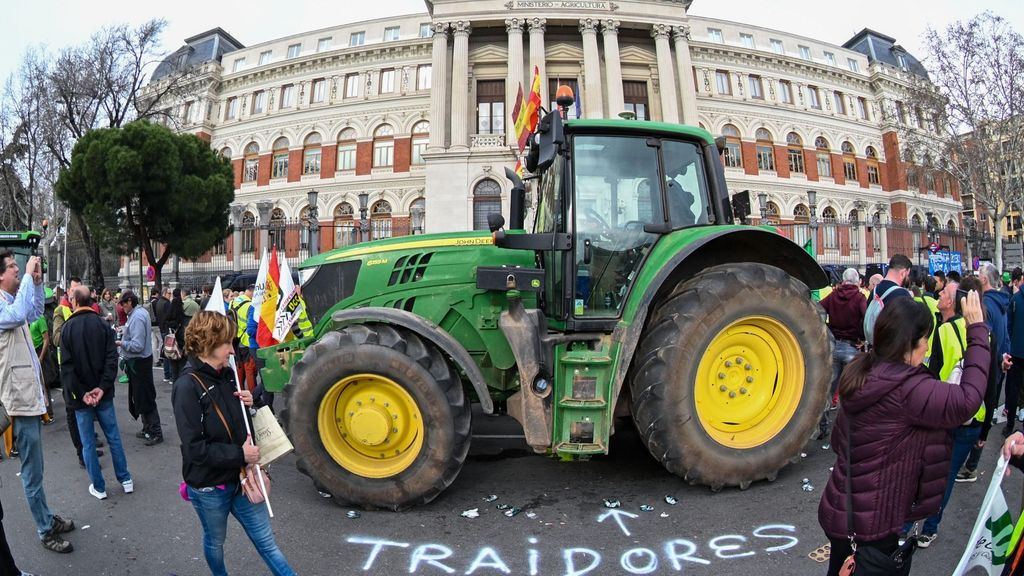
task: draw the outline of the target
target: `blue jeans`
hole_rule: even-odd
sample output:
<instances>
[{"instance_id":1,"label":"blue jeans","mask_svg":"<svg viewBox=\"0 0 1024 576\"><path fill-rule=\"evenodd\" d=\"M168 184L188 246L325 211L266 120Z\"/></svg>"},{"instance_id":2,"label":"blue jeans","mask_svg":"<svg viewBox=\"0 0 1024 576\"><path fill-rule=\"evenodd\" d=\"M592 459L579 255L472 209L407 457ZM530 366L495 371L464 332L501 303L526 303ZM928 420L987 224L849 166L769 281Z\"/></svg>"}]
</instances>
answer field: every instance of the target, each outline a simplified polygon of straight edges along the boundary
<instances>
[{"instance_id":1,"label":"blue jeans","mask_svg":"<svg viewBox=\"0 0 1024 576\"><path fill-rule=\"evenodd\" d=\"M228 573L225 566L223 549L226 535L228 513L234 515L241 525L274 576L294 576L294 572L276 543L271 529L269 516L265 504L253 505L242 492L238 484L231 484L224 490L212 487L206 488L186 488L189 498L199 517L203 530L204 555L213 576L226 576Z\"/></svg>"},{"instance_id":2,"label":"blue jeans","mask_svg":"<svg viewBox=\"0 0 1024 576\"><path fill-rule=\"evenodd\" d=\"M854 345L847 341L836 339L832 355L832 378L830 386L829 401L830 402L837 389L838 383L843 370L857 355L858 351ZM821 436L826 436L830 428L829 411L827 407L819 422L819 430Z\"/></svg>"},{"instance_id":3,"label":"blue jeans","mask_svg":"<svg viewBox=\"0 0 1024 576\"><path fill-rule=\"evenodd\" d=\"M41 435L42 422L38 416L13 417L13 433L15 437L15 444L19 452L21 461L21 479L29 508L37 527L37 531L41 539L53 527L53 515L47 503L43 485L44 462Z\"/></svg>"},{"instance_id":4,"label":"blue jeans","mask_svg":"<svg viewBox=\"0 0 1024 576\"><path fill-rule=\"evenodd\" d=\"M93 430L93 421L97 419L106 438L113 462L115 474L118 482L125 482L132 479L127 467L126 459L118 427L112 398L101 401L96 407L88 407L74 411L79 429L88 431ZM82 453L90 479L95 489L101 492L105 491L105 483L97 455L94 434L87 433L81 436L82 446Z\"/></svg>"},{"instance_id":5,"label":"blue jeans","mask_svg":"<svg viewBox=\"0 0 1024 576\"><path fill-rule=\"evenodd\" d=\"M960 426L953 431L953 445L949 476L947 480L946 488L940 508L936 513L926 519L922 528L922 534L933 535L937 533L938 526L942 519L944 510L950 499L952 490L955 484L955 478L969 455L973 446L980 436L981 424L973 424L969 426ZM908 532L914 523L907 523L904 527L904 532Z\"/></svg>"}]
</instances>

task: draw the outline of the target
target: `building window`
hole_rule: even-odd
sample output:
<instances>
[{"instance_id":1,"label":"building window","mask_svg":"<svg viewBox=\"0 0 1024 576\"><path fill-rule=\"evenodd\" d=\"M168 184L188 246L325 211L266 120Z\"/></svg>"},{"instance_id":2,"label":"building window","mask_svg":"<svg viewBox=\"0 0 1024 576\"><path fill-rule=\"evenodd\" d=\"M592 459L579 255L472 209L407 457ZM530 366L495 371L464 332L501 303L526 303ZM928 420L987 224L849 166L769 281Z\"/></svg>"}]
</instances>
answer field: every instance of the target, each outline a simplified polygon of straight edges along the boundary
<instances>
[{"instance_id":1,"label":"building window","mask_svg":"<svg viewBox=\"0 0 1024 576\"><path fill-rule=\"evenodd\" d=\"M383 124L376 129L374 133L373 148L373 168L389 168L393 166L394 146L394 131L393 127L387 124Z\"/></svg>"},{"instance_id":2,"label":"building window","mask_svg":"<svg viewBox=\"0 0 1024 576\"><path fill-rule=\"evenodd\" d=\"M852 250L860 250L860 231L854 226L849 226L849 245ZM848 218L849 222L853 223L859 221L859 216L858 211L855 209L850 211ZM861 223L862 226L864 223Z\"/></svg>"},{"instance_id":3,"label":"building window","mask_svg":"<svg viewBox=\"0 0 1024 576\"><path fill-rule=\"evenodd\" d=\"M478 115L477 134L499 134L504 133L505 105L505 80L479 80L477 84L477 109Z\"/></svg>"},{"instance_id":4,"label":"building window","mask_svg":"<svg viewBox=\"0 0 1024 576\"><path fill-rule=\"evenodd\" d=\"M354 219L354 211L352 205L347 202L343 202L335 208L333 216L335 233L335 247L339 247L348 246L356 243L357 228Z\"/></svg>"},{"instance_id":5,"label":"building window","mask_svg":"<svg viewBox=\"0 0 1024 576\"><path fill-rule=\"evenodd\" d=\"M906 108L902 101L896 101L896 112L899 123L904 125L907 124Z\"/></svg>"},{"instance_id":6,"label":"building window","mask_svg":"<svg viewBox=\"0 0 1024 576\"><path fill-rule=\"evenodd\" d=\"M322 145L320 133L314 132L306 137L303 148L303 175L316 175L320 174L321 168Z\"/></svg>"},{"instance_id":7,"label":"building window","mask_svg":"<svg viewBox=\"0 0 1024 576\"><path fill-rule=\"evenodd\" d=\"M728 124L722 127L722 134L726 137L726 147L724 152L725 162L725 166L731 168L743 168L742 153L742 149L739 130L733 125Z\"/></svg>"},{"instance_id":8,"label":"building window","mask_svg":"<svg viewBox=\"0 0 1024 576\"><path fill-rule=\"evenodd\" d=\"M417 90L421 91L430 89L432 85L432 65L421 65L417 67Z\"/></svg>"},{"instance_id":9,"label":"building window","mask_svg":"<svg viewBox=\"0 0 1024 576\"><path fill-rule=\"evenodd\" d=\"M259 91L253 94L253 99L252 114L258 114L264 112L265 108L266 100L266 91Z\"/></svg>"},{"instance_id":10,"label":"building window","mask_svg":"<svg viewBox=\"0 0 1024 576\"><path fill-rule=\"evenodd\" d=\"M824 52L824 56L826 63L830 66L836 66L836 62L834 53L828 52Z\"/></svg>"},{"instance_id":11,"label":"building window","mask_svg":"<svg viewBox=\"0 0 1024 576\"><path fill-rule=\"evenodd\" d=\"M349 46L352 47L360 46L364 45L365 41L365 34L364 30L359 32L354 32L350 34Z\"/></svg>"},{"instance_id":12,"label":"building window","mask_svg":"<svg viewBox=\"0 0 1024 576\"><path fill-rule=\"evenodd\" d=\"M281 88L280 108L288 108L294 106L295 100L295 89L294 85L286 85Z\"/></svg>"},{"instance_id":13,"label":"building window","mask_svg":"<svg viewBox=\"0 0 1024 576\"><path fill-rule=\"evenodd\" d=\"M332 40L331 36L326 38L322 38L318 40L317 47L317 52L321 52L329 50L331 48Z\"/></svg>"},{"instance_id":14,"label":"building window","mask_svg":"<svg viewBox=\"0 0 1024 576\"><path fill-rule=\"evenodd\" d=\"M226 119L229 120L237 118L238 114L239 102L237 97L232 97L227 100L226 109Z\"/></svg>"},{"instance_id":15,"label":"building window","mask_svg":"<svg viewBox=\"0 0 1024 576\"><path fill-rule=\"evenodd\" d=\"M913 166L907 166L907 179L908 191L918 190L920 186L919 183L919 178L917 168Z\"/></svg>"},{"instance_id":16,"label":"building window","mask_svg":"<svg viewBox=\"0 0 1024 576\"><path fill-rule=\"evenodd\" d=\"M814 109L820 110L822 109L818 88L814 86L807 86L808 94L808 98L810 107Z\"/></svg>"},{"instance_id":17,"label":"building window","mask_svg":"<svg viewBox=\"0 0 1024 576\"><path fill-rule=\"evenodd\" d=\"M357 144L356 139L356 131L350 127L342 130L338 139L337 162L337 170L342 171L351 171L355 169Z\"/></svg>"},{"instance_id":18,"label":"building window","mask_svg":"<svg viewBox=\"0 0 1024 576\"><path fill-rule=\"evenodd\" d=\"M273 143L272 168L271 178L276 179L280 179L287 178L288 174L289 154L289 143L288 139L284 137L280 137Z\"/></svg>"},{"instance_id":19,"label":"building window","mask_svg":"<svg viewBox=\"0 0 1024 576\"><path fill-rule=\"evenodd\" d=\"M497 182L491 179L484 179L477 183L473 190L473 230L488 230L488 225L487 218L490 213L502 213L501 187Z\"/></svg>"},{"instance_id":20,"label":"building window","mask_svg":"<svg viewBox=\"0 0 1024 576\"><path fill-rule=\"evenodd\" d=\"M755 132L758 169L761 171L775 171L775 167L774 150L772 136L768 130L764 128L760 128Z\"/></svg>"},{"instance_id":21,"label":"building window","mask_svg":"<svg viewBox=\"0 0 1024 576\"><path fill-rule=\"evenodd\" d=\"M777 54L784 55L784 46L782 41L777 39L771 39L770 42L772 51Z\"/></svg>"},{"instance_id":22,"label":"building window","mask_svg":"<svg viewBox=\"0 0 1024 576\"><path fill-rule=\"evenodd\" d=\"M421 23L419 30L419 38L429 38L433 36L433 31L431 27L430 23Z\"/></svg>"},{"instance_id":23,"label":"building window","mask_svg":"<svg viewBox=\"0 0 1024 576\"><path fill-rule=\"evenodd\" d=\"M395 69L387 69L380 72L379 94L387 94L395 92L395 79L396 73Z\"/></svg>"},{"instance_id":24,"label":"building window","mask_svg":"<svg viewBox=\"0 0 1024 576\"><path fill-rule=\"evenodd\" d=\"M778 205L772 201L768 201L766 204L766 223L778 223L780 211Z\"/></svg>"},{"instance_id":25,"label":"building window","mask_svg":"<svg viewBox=\"0 0 1024 576\"><path fill-rule=\"evenodd\" d=\"M388 238L392 237L392 209L390 203L384 200L379 200L371 206L370 212L371 222L371 239L377 239Z\"/></svg>"},{"instance_id":26,"label":"building window","mask_svg":"<svg viewBox=\"0 0 1024 576\"><path fill-rule=\"evenodd\" d=\"M220 152L220 156L224 158L224 159L231 160L233 155L232 151L230 147L223 147Z\"/></svg>"},{"instance_id":27,"label":"building window","mask_svg":"<svg viewBox=\"0 0 1024 576\"><path fill-rule=\"evenodd\" d=\"M294 58L299 56L301 52L301 44L293 44L288 46L287 53L287 58Z\"/></svg>"},{"instance_id":28,"label":"building window","mask_svg":"<svg viewBox=\"0 0 1024 576\"><path fill-rule=\"evenodd\" d=\"M943 179L943 185L946 198L953 198L952 185L952 180L949 176Z\"/></svg>"},{"instance_id":29,"label":"building window","mask_svg":"<svg viewBox=\"0 0 1024 576\"><path fill-rule=\"evenodd\" d=\"M829 249L833 250L838 249L838 230L836 224L837 214L834 208L830 206L824 208L822 212L823 228L823 245L824 249Z\"/></svg>"},{"instance_id":30,"label":"building window","mask_svg":"<svg viewBox=\"0 0 1024 576\"><path fill-rule=\"evenodd\" d=\"M833 92L834 97L835 111L837 114L846 115L846 111L845 102L844 96L842 92Z\"/></svg>"},{"instance_id":31,"label":"building window","mask_svg":"<svg viewBox=\"0 0 1024 576\"><path fill-rule=\"evenodd\" d=\"M815 141L817 169L819 177L832 177L830 147L828 141L823 137L819 136Z\"/></svg>"},{"instance_id":32,"label":"building window","mask_svg":"<svg viewBox=\"0 0 1024 576\"><path fill-rule=\"evenodd\" d=\"M326 93L326 79L317 79L312 82L311 99L311 103L319 103L324 102Z\"/></svg>"},{"instance_id":33,"label":"building window","mask_svg":"<svg viewBox=\"0 0 1024 576\"><path fill-rule=\"evenodd\" d=\"M809 211L807 206L803 204L799 204L793 209L794 221L799 225L793 227L793 241L799 245L804 246L808 240L808 233Z\"/></svg>"},{"instance_id":34,"label":"building window","mask_svg":"<svg viewBox=\"0 0 1024 576\"><path fill-rule=\"evenodd\" d=\"M634 113L637 120L650 120L649 116L648 87L646 82L638 81L623 81L623 87L624 101L626 110Z\"/></svg>"},{"instance_id":35,"label":"building window","mask_svg":"<svg viewBox=\"0 0 1024 576\"><path fill-rule=\"evenodd\" d=\"M724 43L723 35L721 29L708 28L708 39L710 42L722 44Z\"/></svg>"},{"instance_id":36,"label":"building window","mask_svg":"<svg viewBox=\"0 0 1024 576\"><path fill-rule=\"evenodd\" d=\"M861 120L869 120L869 115L867 103L866 99L860 96L857 100L858 113Z\"/></svg>"},{"instance_id":37,"label":"building window","mask_svg":"<svg viewBox=\"0 0 1024 576\"><path fill-rule=\"evenodd\" d=\"M269 63L272 55L272 51L264 51L260 53L259 58L258 64L262 66Z\"/></svg>"},{"instance_id":38,"label":"building window","mask_svg":"<svg viewBox=\"0 0 1024 576\"><path fill-rule=\"evenodd\" d=\"M842 154L843 152L844 172L844 176L847 182L850 183L857 181L858 177L854 149L852 145L849 141L844 141L841 146Z\"/></svg>"},{"instance_id":39,"label":"building window","mask_svg":"<svg viewBox=\"0 0 1024 576\"><path fill-rule=\"evenodd\" d=\"M901 53L897 53L897 58L899 66L902 70L906 71L907 69L907 62L905 56Z\"/></svg>"},{"instance_id":40,"label":"building window","mask_svg":"<svg viewBox=\"0 0 1024 576\"><path fill-rule=\"evenodd\" d=\"M870 185L880 185L880 177L877 152L875 148L871 146L868 146L865 151L867 166L868 181Z\"/></svg>"},{"instance_id":41,"label":"building window","mask_svg":"<svg viewBox=\"0 0 1024 576\"><path fill-rule=\"evenodd\" d=\"M743 47L750 49L755 49L755 45L754 38L752 34L742 33L741 32L740 37Z\"/></svg>"},{"instance_id":42,"label":"building window","mask_svg":"<svg viewBox=\"0 0 1024 576\"><path fill-rule=\"evenodd\" d=\"M412 149L411 165L423 165L425 162L423 156L427 149L429 143L430 123L424 119L414 125L412 131L412 139L411 143Z\"/></svg>"},{"instance_id":43,"label":"building window","mask_svg":"<svg viewBox=\"0 0 1024 576\"><path fill-rule=\"evenodd\" d=\"M234 60L232 68L232 72L237 72L243 69L247 60L243 57L244 58L238 58Z\"/></svg>"},{"instance_id":44,"label":"building window","mask_svg":"<svg viewBox=\"0 0 1024 576\"><path fill-rule=\"evenodd\" d=\"M760 76L752 75L748 75L748 82L750 97L754 99L764 99L762 80Z\"/></svg>"},{"instance_id":45,"label":"building window","mask_svg":"<svg viewBox=\"0 0 1024 576\"><path fill-rule=\"evenodd\" d=\"M930 193L934 194L936 190L935 182L935 178L932 172L927 172L925 175L925 182L926 190Z\"/></svg>"},{"instance_id":46,"label":"building window","mask_svg":"<svg viewBox=\"0 0 1024 576\"><path fill-rule=\"evenodd\" d=\"M352 74L347 74L344 79L344 98L354 98L358 96L359 86L359 74L354 73Z\"/></svg>"},{"instance_id":47,"label":"building window","mask_svg":"<svg viewBox=\"0 0 1024 576\"><path fill-rule=\"evenodd\" d=\"M809 47L805 46L799 46L800 57L806 60L811 60L811 52Z\"/></svg>"},{"instance_id":48,"label":"building window","mask_svg":"<svg viewBox=\"0 0 1024 576\"><path fill-rule=\"evenodd\" d=\"M719 95L732 95L730 76L730 72L722 70L716 70L716 84Z\"/></svg>"},{"instance_id":49,"label":"building window","mask_svg":"<svg viewBox=\"0 0 1024 576\"><path fill-rule=\"evenodd\" d=\"M859 64L857 60L853 58L848 58L848 66L850 71L857 73L859 72Z\"/></svg>"},{"instance_id":50,"label":"building window","mask_svg":"<svg viewBox=\"0 0 1024 576\"><path fill-rule=\"evenodd\" d=\"M399 40L400 34L400 27L395 26L393 27L386 27L384 30L384 36L383 38L385 42L390 41L395 41Z\"/></svg>"},{"instance_id":51,"label":"building window","mask_svg":"<svg viewBox=\"0 0 1024 576\"><path fill-rule=\"evenodd\" d=\"M575 104L568 109L567 114L567 119L577 119L582 117L582 98L579 89L577 78L549 78L549 84L550 110L558 110L559 108L554 99L559 86L564 85L571 89L572 93L576 95Z\"/></svg>"},{"instance_id":52,"label":"building window","mask_svg":"<svg viewBox=\"0 0 1024 576\"><path fill-rule=\"evenodd\" d=\"M787 148L789 171L792 173L805 173L805 168L802 139L796 132L790 132L787 136Z\"/></svg>"},{"instance_id":53,"label":"building window","mask_svg":"<svg viewBox=\"0 0 1024 576\"><path fill-rule=\"evenodd\" d=\"M256 182L258 171L258 161L259 147L257 143L251 142L244 150L243 177L243 182Z\"/></svg>"},{"instance_id":54,"label":"building window","mask_svg":"<svg viewBox=\"0 0 1024 576\"><path fill-rule=\"evenodd\" d=\"M252 212L246 211L243 215L240 228L241 236L241 252L246 253L250 253L255 251L256 226L256 221L255 216Z\"/></svg>"},{"instance_id":55,"label":"building window","mask_svg":"<svg viewBox=\"0 0 1024 576\"><path fill-rule=\"evenodd\" d=\"M789 104L793 104L794 102L792 93L792 89L791 82L783 80L779 81L779 89L780 99L782 103Z\"/></svg>"}]
</instances>

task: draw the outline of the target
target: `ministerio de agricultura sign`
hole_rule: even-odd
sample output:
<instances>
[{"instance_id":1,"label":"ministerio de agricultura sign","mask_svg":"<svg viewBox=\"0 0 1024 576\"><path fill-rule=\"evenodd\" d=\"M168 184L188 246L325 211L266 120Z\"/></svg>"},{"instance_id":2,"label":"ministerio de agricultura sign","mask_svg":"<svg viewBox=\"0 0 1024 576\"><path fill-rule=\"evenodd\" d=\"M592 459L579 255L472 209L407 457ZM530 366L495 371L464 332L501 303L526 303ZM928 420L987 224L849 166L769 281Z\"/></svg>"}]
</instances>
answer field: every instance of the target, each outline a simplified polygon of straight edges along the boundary
<instances>
[{"instance_id":1,"label":"ministerio de agricultura sign","mask_svg":"<svg viewBox=\"0 0 1024 576\"><path fill-rule=\"evenodd\" d=\"M564 9L610 11L614 11L618 9L618 5L613 2L580 0L513 0L508 2L504 5L508 10L519 9L549 9L553 10Z\"/></svg>"}]
</instances>

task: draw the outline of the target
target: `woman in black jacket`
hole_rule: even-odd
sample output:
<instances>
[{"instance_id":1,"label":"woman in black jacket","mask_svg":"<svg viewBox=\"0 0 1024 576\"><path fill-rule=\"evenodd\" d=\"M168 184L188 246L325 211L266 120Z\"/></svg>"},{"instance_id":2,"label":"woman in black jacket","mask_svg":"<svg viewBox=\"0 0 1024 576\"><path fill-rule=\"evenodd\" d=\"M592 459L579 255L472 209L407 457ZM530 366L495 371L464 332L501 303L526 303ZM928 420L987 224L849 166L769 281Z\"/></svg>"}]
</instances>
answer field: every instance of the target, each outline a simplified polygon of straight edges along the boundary
<instances>
[{"instance_id":1,"label":"woman in black jacket","mask_svg":"<svg viewBox=\"0 0 1024 576\"><path fill-rule=\"evenodd\" d=\"M183 309L183 302L180 288L175 288L172 293L172 298L166 320L169 334L173 334L179 351L185 350L185 317ZM173 359L168 357L164 360L170 363L170 378L172 382L177 380L181 373L186 360L184 357Z\"/></svg>"},{"instance_id":2,"label":"woman in black jacket","mask_svg":"<svg viewBox=\"0 0 1024 576\"><path fill-rule=\"evenodd\" d=\"M185 350L188 355L188 364L174 383L172 401L177 428L181 440L182 470L187 495L198 515L203 529L204 555L213 576L226 576L223 550L229 512L240 522L262 558L275 576L293 576L294 572L275 542L266 506L251 504L240 488L239 471L245 464L259 462L259 449L249 441L244 414L239 401L251 407L253 398L249 390L238 391L229 362L235 330L233 322L222 314L203 311L194 316L185 332Z\"/></svg>"}]
</instances>

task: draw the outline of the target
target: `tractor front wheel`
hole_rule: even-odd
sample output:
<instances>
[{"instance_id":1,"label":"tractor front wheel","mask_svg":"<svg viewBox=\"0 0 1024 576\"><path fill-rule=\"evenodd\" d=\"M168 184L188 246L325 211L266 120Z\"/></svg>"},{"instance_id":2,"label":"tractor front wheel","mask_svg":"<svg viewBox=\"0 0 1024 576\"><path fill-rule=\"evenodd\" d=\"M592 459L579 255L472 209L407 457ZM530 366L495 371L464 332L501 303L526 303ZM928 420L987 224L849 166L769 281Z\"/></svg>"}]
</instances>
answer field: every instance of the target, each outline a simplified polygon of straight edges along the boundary
<instances>
[{"instance_id":1,"label":"tractor front wheel","mask_svg":"<svg viewBox=\"0 0 1024 576\"><path fill-rule=\"evenodd\" d=\"M639 344L630 375L630 390L634 420L649 451L671 472L692 483L708 484L714 490L733 485L745 488L753 481L774 478L779 470L798 455L814 431L826 400L831 374L831 342L817 305L810 300L807 287L778 268L755 263L718 265L682 283L656 305Z\"/></svg>"},{"instance_id":2,"label":"tractor front wheel","mask_svg":"<svg viewBox=\"0 0 1024 576\"><path fill-rule=\"evenodd\" d=\"M456 373L436 348L413 333L382 324L350 326L328 334L308 348L294 368L292 381L288 387L288 426L298 457L298 468L311 477L318 488L332 494L337 503L400 510L430 502L455 479L468 453L470 433L470 408Z\"/></svg>"}]
</instances>

